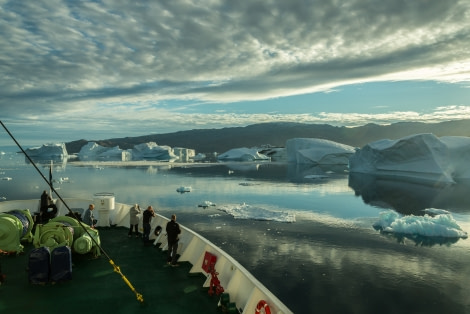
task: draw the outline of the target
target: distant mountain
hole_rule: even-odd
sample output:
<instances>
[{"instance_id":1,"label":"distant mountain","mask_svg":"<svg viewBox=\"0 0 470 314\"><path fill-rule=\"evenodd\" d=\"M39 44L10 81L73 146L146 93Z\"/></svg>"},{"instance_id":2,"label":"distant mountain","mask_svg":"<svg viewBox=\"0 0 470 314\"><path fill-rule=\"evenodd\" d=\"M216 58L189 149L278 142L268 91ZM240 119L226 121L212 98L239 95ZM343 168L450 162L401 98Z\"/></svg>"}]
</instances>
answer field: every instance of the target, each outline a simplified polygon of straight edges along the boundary
<instances>
[{"instance_id":1,"label":"distant mountain","mask_svg":"<svg viewBox=\"0 0 470 314\"><path fill-rule=\"evenodd\" d=\"M101 140L87 140L83 139L66 143L67 151L71 153L78 153L83 145L91 141L106 147L118 146L122 149L129 149L140 143L155 142L159 145L167 145L171 147L182 147L195 149L197 153L210 153L214 152L223 153L233 148L244 147L254 147L268 144L275 147L284 147L286 140L293 138L316 138L325 139L357 147L361 147L368 143L381 139L396 139L414 134L425 133L432 133L438 136L465 136L470 137L470 120L454 121L435 123L402 122L384 126L375 124L369 124L358 127L337 127L325 124L310 124L282 122L254 124L244 127L236 127L217 129L196 129L163 134L156 134L134 137L117 138Z\"/></svg>"}]
</instances>

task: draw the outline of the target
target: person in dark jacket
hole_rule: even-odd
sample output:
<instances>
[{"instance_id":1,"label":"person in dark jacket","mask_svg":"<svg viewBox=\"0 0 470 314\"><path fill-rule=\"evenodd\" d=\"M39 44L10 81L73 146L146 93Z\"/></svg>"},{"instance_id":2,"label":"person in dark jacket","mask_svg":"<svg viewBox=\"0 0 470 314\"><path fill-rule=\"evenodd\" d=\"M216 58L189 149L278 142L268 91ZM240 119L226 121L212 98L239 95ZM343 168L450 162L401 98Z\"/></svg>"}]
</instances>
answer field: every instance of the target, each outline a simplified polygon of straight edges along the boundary
<instances>
[{"instance_id":1,"label":"person in dark jacket","mask_svg":"<svg viewBox=\"0 0 470 314\"><path fill-rule=\"evenodd\" d=\"M51 219L57 216L57 212L58 210L52 199L45 189L41 195L40 216L40 222L44 224L48 222ZM49 209L50 208L53 210L49 211Z\"/></svg>"},{"instance_id":2,"label":"person in dark jacket","mask_svg":"<svg viewBox=\"0 0 470 314\"><path fill-rule=\"evenodd\" d=\"M179 266L176 262L177 256L177 252L179 237L179 235L181 232L179 224L176 221L176 216L174 213L171 217L171 220L167 223L166 228L168 244L168 250L167 263L170 265L175 266Z\"/></svg>"},{"instance_id":3,"label":"person in dark jacket","mask_svg":"<svg viewBox=\"0 0 470 314\"><path fill-rule=\"evenodd\" d=\"M156 216L154 210L152 206L148 206L146 210L143 213L143 221L142 219L143 227L143 240L144 244L147 244L149 241L149 237L151 229L151 219Z\"/></svg>"}]
</instances>

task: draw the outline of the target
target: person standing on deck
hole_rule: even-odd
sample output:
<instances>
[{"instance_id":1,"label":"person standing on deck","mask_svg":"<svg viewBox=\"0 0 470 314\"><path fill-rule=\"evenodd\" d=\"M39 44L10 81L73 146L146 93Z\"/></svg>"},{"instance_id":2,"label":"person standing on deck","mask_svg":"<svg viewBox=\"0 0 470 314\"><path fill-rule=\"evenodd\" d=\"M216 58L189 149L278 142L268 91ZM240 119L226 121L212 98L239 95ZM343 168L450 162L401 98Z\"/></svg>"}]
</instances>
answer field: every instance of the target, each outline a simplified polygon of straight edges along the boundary
<instances>
[{"instance_id":1,"label":"person standing on deck","mask_svg":"<svg viewBox=\"0 0 470 314\"><path fill-rule=\"evenodd\" d=\"M138 216L141 212L140 206L137 204L134 205L134 206L130 208L130 213L129 211L130 217L130 226L128 234L129 238L130 237L132 236L133 228L135 231L135 236L137 237L139 236L138 227L139 222L139 218Z\"/></svg>"},{"instance_id":2,"label":"person standing on deck","mask_svg":"<svg viewBox=\"0 0 470 314\"><path fill-rule=\"evenodd\" d=\"M48 194L46 190L45 189L41 195L40 216L40 222L44 224L46 223L52 218L56 217L57 213L57 208L49 194ZM52 208L52 211L48 211L49 208Z\"/></svg>"},{"instance_id":3,"label":"person standing on deck","mask_svg":"<svg viewBox=\"0 0 470 314\"><path fill-rule=\"evenodd\" d=\"M177 256L176 257L177 252L179 237L180 232L181 234L181 230L179 225L176 221L176 216L174 213L171 217L171 220L167 223L166 228L168 244L168 251L167 262L170 266L170 264L173 266L178 266L176 262Z\"/></svg>"},{"instance_id":4,"label":"person standing on deck","mask_svg":"<svg viewBox=\"0 0 470 314\"><path fill-rule=\"evenodd\" d=\"M88 208L85 212L84 214L83 221L85 223L91 227L94 228L97 221L95 218L94 220L93 211L95 207L94 204L90 204Z\"/></svg>"},{"instance_id":5,"label":"person standing on deck","mask_svg":"<svg viewBox=\"0 0 470 314\"><path fill-rule=\"evenodd\" d=\"M143 213L143 240L144 244L148 243L149 242L149 238L151 227L151 219L156 216L154 210L152 206L148 206L146 210Z\"/></svg>"}]
</instances>

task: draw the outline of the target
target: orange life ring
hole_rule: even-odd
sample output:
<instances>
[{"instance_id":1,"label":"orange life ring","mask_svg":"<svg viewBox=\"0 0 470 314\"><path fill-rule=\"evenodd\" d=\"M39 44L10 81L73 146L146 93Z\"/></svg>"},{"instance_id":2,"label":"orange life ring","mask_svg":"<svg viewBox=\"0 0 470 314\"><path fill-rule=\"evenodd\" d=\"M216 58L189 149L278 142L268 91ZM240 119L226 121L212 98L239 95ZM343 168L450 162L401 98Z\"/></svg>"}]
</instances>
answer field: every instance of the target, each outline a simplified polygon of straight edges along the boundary
<instances>
[{"instance_id":1,"label":"orange life ring","mask_svg":"<svg viewBox=\"0 0 470 314\"><path fill-rule=\"evenodd\" d=\"M256 309L255 314L260 313L261 308L264 308L264 312L267 314L271 314L270 308L266 301L262 300L260 300L257 305Z\"/></svg>"}]
</instances>

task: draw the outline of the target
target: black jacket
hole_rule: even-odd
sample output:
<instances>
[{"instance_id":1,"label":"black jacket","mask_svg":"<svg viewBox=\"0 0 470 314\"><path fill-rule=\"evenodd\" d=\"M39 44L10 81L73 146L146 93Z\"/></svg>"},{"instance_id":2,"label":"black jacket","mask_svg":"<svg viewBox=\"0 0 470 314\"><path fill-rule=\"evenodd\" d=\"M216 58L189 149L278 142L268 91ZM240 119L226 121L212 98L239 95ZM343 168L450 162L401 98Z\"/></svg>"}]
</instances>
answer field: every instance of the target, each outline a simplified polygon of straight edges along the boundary
<instances>
[{"instance_id":1,"label":"black jacket","mask_svg":"<svg viewBox=\"0 0 470 314\"><path fill-rule=\"evenodd\" d=\"M143 212L143 224L150 224L151 220L151 218L155 216L155 214L148 209Z\"/></svg>"},{"instance_id":2,"label":"black jacket","mask_svg":"<svg viewBox=\"0 0 470 314\"><path fill-rule=\"evenodd\" d=\"M178 236L181 232L179 225L179 224L172 220L168 222L166 226L166 230L169 244L170 243L174 243L178 241Z\"/></svg>"}]
</instances>

